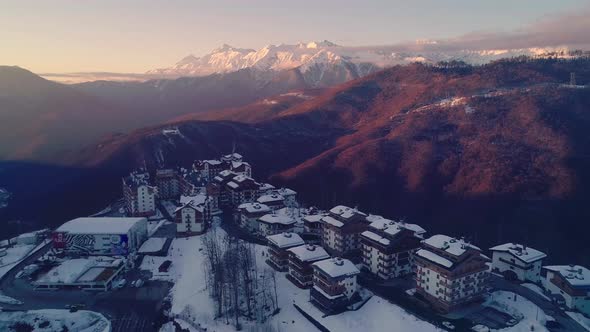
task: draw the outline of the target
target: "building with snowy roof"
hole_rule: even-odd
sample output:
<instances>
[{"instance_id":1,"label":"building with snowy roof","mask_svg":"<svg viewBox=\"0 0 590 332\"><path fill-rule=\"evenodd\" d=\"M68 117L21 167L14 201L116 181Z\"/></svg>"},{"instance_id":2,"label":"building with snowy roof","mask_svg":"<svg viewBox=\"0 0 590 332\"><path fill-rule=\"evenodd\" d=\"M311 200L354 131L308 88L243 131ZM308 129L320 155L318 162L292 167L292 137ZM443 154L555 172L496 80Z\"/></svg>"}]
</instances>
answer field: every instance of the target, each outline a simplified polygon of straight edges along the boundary
<instances>
[{"instance_id":1,"label":"building with snowy roof","mask_svg":"<svg viewBox=\"0 0 590 332\"><path fill-rule=\"evenodd\" d=\"M180 205L174 212L174 219L178 236L190 236L204 233L210 224L211 222L211 206L212 198L203 194L198 194L193 196L181 196L180 201Z\"/></svg>"},{"instance_id":2,"label":"building with snowy roof","mask_svg":"<svg viewBox=\"0 0 590 332\"><path fill-rule=\"evenodd\" d=\"M360 234L367 229L366 214L355 209L341 205L332 208L329 212L328 215L322 218L322 243L327 250L333 255L351 258L352 259L360 259L361 255L361 251Z\"/></svg>"},{"instance_id":3,"label":"building with snowy roof","mask_svg":"<svg viewBox=\"0 0 590 332\"><path fill-rule=\"evenodd\" d=\"M297 286L301 288L310 288L313 284L313 269L312 264L318 261L326 259L330 257L326 250L320 246L311 244L307 244L288 249L289 259L288 268L289 272L286 277Z\"/></svg>"},{"instance_id":4,"label":"building with snowy roof","mask_svg":"<svg viewBox=\"0 0 590 332\"><path fill-rule=\"evenodd\" d=\"M288 253L287 249L303 245L304 243L303 239L296 233L285 232L265 237L267 238L269 259L267 259L267 263L276 270L284 272L288 270Z\"/></svg>"},{"instance_id":5,"label":"building with snowy roof","mask_svg":"<svg viewBox=\"0 0 590 332\"><path fill-rule=\"evenodd\" d=\"M148 217L154 215L156 212L156 204L157 188L151 185L149 173L145 172L134 172L122 179L123 196L124 198L126 211L129 215L137 217Z\"/></svg>"},{"instance_id":6,"label":"building with snowy roof","mask_svg":"<svg viewBox=\"0 0 590 332\"><path fill-rule=\"evenodd\" d=\"M336 313L344 310L350 304L354 296L357 292L357 276L360 272L358 268L349 260L337 257L320 261L312 264L314 271L313 286L310 293L312 303L324 313Z\"/></svg>"},{"instance_id":7,"label":"building with snowy roof","mask_svg":"<svg viewBox=\"0 0 590 332\"><path fill-rule=\"evenodd\" d=\"M322 225L321 221L323 217L327 216L326 215L325 213L321 213L317 214L313 214L307 215L302 218L304 223L304 231L305 233L314 235L321 236L322 230Z\"/></svg>"},{"instance_id":8,"label":"building with snowy roof","mask_svg":"<svg viewBox=\"0 0 590 332\"><path fill-rule=\"evenodd\" d=\"M507 243L490 248L492 255L492 270L499 273L503 274L506 278L511 280L530 281L535 283L540 281L540 276L543 259L547 257L545 253L530 247L525 246L521 244L510 243Z\"/></svg>"},{"instance_id":9,"label":"building with snowy roof","mask_svg":"<svg viewBox=\"0 0 590 332\"><path fill-rule=\"evenodd\" d=\"M484 255L479 248L462 240L439 234L422 241L422 248L415 252L414 259L416 267L416 293L425 298L437 311L449 312L466 303L481 299L487 287L488 273L487 263L490 259Z\"/></svg>"},{"instance_id":10,"label":"building with snowy roof","mask_svg":"<svg viewBox=\"0 0 590 332\"><path fill-rule=\"evenodd\" d=\"M380 278L387 280L409 274L413 272L413 253L420 248L422 239L425 232L424 229L417 225L394 221L383 218L375 219L369 226L368 229L361 234L362 256L362 264L365 269Z\"/></svg>"},{"instance_id":11,"label":"building with snowy roof","mask_svg":"<svg viewBox=\"0 0 590 332\"><path fill-rule=\"evenodd\" d=\"M234 215L234 219L240 226L242 228L250 232L251 233L255 233L259 231L259 226L258 219L263 216L271 212L270 208L264 204L256 203L244 203L239 205L235 214Z\"/></svg>"},{"instance_id":12,"label":"building with snowy roof","mask_svg":"<svg viewBox=\"0 0 590 332\"><path fill-rule=\"evenodd\" d=\"M298 206L297 200L296 198L297 192L289 188L281 188L276 190L275 189L275 193L282 196L284 199L284 205L288 207L294 207Z\"/></svg>"},{"instance_id":13,"label":"building with snowy roof","mask_svg":"<svg viewBox=\"0 0 590 332\"><path fill-rule=\"evenodd\" d=\"M74 219L67 222L62 225L54 231L52 236L54 248L63 250L70 253L94 255L127 255L132 252L136 251L147 238L147 222L146 218L93 217L83 217Z\"/></svg>"},{"instance_id":14,"label":"building with snowy roof","mask_svg":"<svg viewBox=\"0 0 590 332\"><path fill-rule=\"evenodd\" d=\"M546 266L542 267L542 285L548 292L552 294L555 299L562 300L569 309L573 310L577 310L587 315L590 315L590 270L585 267L577 265L556 265L552 266Z\"/></svg>"},{"instance_id":15,"label":"building with snowy roof","mask_svg":"<svg viewBox=\"0 0 590 332\"><path fill-rule=\"evenodd\" d=\"M226 190L227 192L229 205L234 208L238 206L243 203L254 202L258 196L258 191L259 185L254 179L250 177L245 175L239 174L232 178L226 185Z\"/></svg>"},{"instance_id":16,"label":"building with snowy roof","mask_svg":"<svg viewBox=\"0 0 590 332\"><path fill-rule=\"evenodd\" d=\"M283 232L293 232L296 221L296 219L289 215L283 214L270 213L263 216L258 219L258 233L263 236L267 236L277 234Z\"/></svg>"},{"instance_id":17,"label":"building with snowy roof","mask_svg":"<svg viewBox=\"0 0 590 332\"><path fill-rule=\"evenodd\" d=\"M273 192L271 193L259 196L256 200L258 203L264 204L268 206L273 210L277 210L282 208L285 207L285 199L282 195L275 193L277 192Z\"/></svg>"}]
</instances>

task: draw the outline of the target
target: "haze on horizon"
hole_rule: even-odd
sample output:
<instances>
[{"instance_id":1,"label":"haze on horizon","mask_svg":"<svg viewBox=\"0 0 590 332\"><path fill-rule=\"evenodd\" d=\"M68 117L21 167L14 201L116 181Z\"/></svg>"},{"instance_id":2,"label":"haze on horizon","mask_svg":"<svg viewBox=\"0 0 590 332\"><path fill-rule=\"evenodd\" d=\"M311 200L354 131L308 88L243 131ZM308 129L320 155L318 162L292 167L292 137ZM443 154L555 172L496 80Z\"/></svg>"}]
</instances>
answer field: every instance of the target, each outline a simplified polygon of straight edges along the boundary
<instances>
[{"instance_id":1,"label":"haze on horizon","mask_svg":"<svg viewBox=\"0 0 590 332\"><path fill-rule=\"evenodd\" d=\"M17 65L39 73L100 72L142 73L150 69L169 65L189 54L202 55L224 43L243 48L259 48L265 45L327 39L338 44L352 47L374 45L406 45L417 39L432 39L450 41L441 48L462 46L481 47L488 45L492 47L527 47L559 41L573 46L590 44L588 37L590 7L585 0L536 0L480 2L465 0L446 1L443 5L437 0L402 1L382 0L364 1L340 0L284 2L265 0L247 2L234 0L173 1L135 0L122 2L113 0L91 1L57 0L53 1L7 0L0 3L0 39L3 43L0 61L1 65Z\"/></svg>"}]
</instances>

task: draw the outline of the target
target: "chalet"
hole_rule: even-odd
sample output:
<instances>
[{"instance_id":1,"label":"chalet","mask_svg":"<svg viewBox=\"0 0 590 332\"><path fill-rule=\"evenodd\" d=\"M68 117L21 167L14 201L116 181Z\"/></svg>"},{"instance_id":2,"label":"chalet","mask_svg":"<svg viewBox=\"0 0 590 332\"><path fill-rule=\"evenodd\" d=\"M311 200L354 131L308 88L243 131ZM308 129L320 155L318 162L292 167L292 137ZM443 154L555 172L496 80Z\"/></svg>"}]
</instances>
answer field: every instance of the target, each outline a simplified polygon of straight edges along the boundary
<instances>
[{"instance_id":1,"label":"chalet","mask_svg":"<svg viewBox=\"0 0 590 332\"><path fill-rule=\"evenodd\" d=\"M189 236L204 233L206 230L210 221L210 216L209 199L204 194L191 197L181 197L181 206L176 209L175 214L175 220L177 231L177 235L184 236Z\"/></svg>"},{"instance_id":2,"label":"chalet","mask_svg":"<svg viewBox=\"0 0 590 332\"><path fill-rule=\"evenodd\" d=\"M243 203L254 202L258 195L258 191L259 185L253 178L243 175L237 175L230 180L226 185L226 189L228 194L228 198L230 206L236 207Z\"/></svg>"},{"instance_id":3,"label":"chalet","mask_svg":"<svg viewBox=\"0 0 590 332\"><path fill-rule=\"evenodd\" d=\"M293 217L287 215L281 214L271 213L263 216L258 219L258 230L259 234L263 236L267 236L284 232L293 232L296 221Z\"/></svg>"},{"instance_id":4,"label":"chalet","mask_svg":"<svg viewBox=\"0 0 590 332\"><path fill-rule=\"evenodd\" d=\"M259 226L258 219L263 216L271 212L271 209L267 206L263 204L257 203L244 203L239 205L237 209L237 213L235 215L235 220L243 229L247 230L252 233L255 233L259 231Z\"/></svg>"},{"instance_id":5,"label":"chalet","mask_svg":"<svg viewBox=\"0 0 590 332\"><path fill-rule=\"evenodd\" d=\"M255 200L259 203L264 204L268 206L273 210L277 210L282 208L285 207L285 199L283 196L276 193L269 193L271 194L266 194L259 197Z\"/></svg>"},{"instance_id":6,"label":"chalet","mask_svg":"<svg viewBox=\"0 0 590 332\"><path fill-rule=\"evenodd\" d=\"M387 280L409 274L413 272L413 253L420 248L422 237L425 231L418 225L394 221L383 218L379 218L372 222L369 226L368 230L361 233L362 257L362 263L364 268L378 277Z\"/></svg>"},{"instance_id":7,"label":"chalet","mask_svg":"<svg viewBox=\"0 0 590 332\"><path fill-rule=\"evenodd\" d=\"M281 233L273 235L267 236L269 258L267 261L268 264L276 270L284 272L288 270L288 253L287 249L299 246L304 245L304 241L298 234L292 233Z\"/></svg>"},{"instance_id":8,"label":"chalet","mask_svg":"<svg viewBox=\"0 0 590 332\"><path fill-rule=\"evenodd\" d=\"M133 172L122 180L123 193L126 211L130 216L141 217L148 217L154 215L156 212L156 196L158 192L156 187L152 186L150 183L149 173L145 172Z\"/></svg>"},{"instance_id":9,"label":"chalet","mask_svg":"<svg viewBox=\"0 0 590 332\"><path fill-rule=\"evenodd\" d=\"M324 313L335 313L343 311L352 301L355 294L357 294L357 276L360 272L356 266L349 260L340 258L332 258L317 262L312 265L314 271L313 286L310 294L312 303Z\"/></svg>"},{"instance_id":10,"label":"chalet","mask_svg":"<svg viewBox=\"0 0 590 332\"><path fill-rule=\"evenodd\" d=\"M490 259L482 254L479 248L462 240L443 235L435 235L421 242L423 247L417 251L414 256L416 267L416 293L424 298L437 310L443 312L449 312L466 303L481 299L487 287L488 273L487 263Z\"/></svg>"},{"instance_id":11,"label":"chalet","mask_svg":"<svg viewBox=\"0 0 590 332\"><path fill-rule=\"evenodd\" d=\"M289 256L288 257L288 268L289 272L286 277L293 283L300 288L310 288L313 284L313 271L312 264L318 261L326 259L330 257L328 253L322 247L314 245L308 244L288 249Z\"/></svg>"},{"instance_id":12,"label":"chalet","mask_svg":"<svg viewBox=\"0 0 590 332\"><path fill-rule=\"evenodd\" d=\"M556 299L564 302L567 307L572 310L577 310L587 315L590 315L590 270L584 267L575 265L558 265L554 266L546 266L542 267L542 286Z\"/></svg>"},{"instance_id":13,"label":"chalet","mask_svg":"<svg viewBox=\"0 0 590 332\"><path fill-rule=\"evenodd\" d=\"M499 273L503 274L506 278L511 280L530 281L535 283L540 281L540 276L543 259L548 256L541 251L519 244L507 243L490 248L492 255L492 270Z\"/></svg>"},{"instance_id":14,"label":"chalet","mask_svg":"<svg viewBox=\"0 0 590 332\"><path fill-rule=\"evenodd\" d=\"M328 215L322 218L322 243L329 253L339 256L347 257L353 259L360 259L361 253L360 234L367 229L366 214L349 207L340 205L333 208L329 211Z\"/></svg>"}]
</instances>

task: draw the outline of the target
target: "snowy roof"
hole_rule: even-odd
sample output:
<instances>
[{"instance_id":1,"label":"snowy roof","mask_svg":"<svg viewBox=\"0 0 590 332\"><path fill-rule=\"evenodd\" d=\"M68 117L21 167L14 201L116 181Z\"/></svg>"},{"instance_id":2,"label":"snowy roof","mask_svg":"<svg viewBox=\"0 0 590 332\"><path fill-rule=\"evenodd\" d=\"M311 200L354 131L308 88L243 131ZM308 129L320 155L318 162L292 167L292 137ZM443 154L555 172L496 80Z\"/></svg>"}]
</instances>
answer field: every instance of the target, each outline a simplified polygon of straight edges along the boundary
<instances>
[{"instance_id":1,"label":"snowy roof","mask_svg":"<svg viewBox=\"0 0 590 332\"><path fill-rule=\"evenodd\" d=\"M334 207L330 210L330 213L334 214L346 219L353 217L355 214L359 214L363 216L366 216L366 214L362 212L352 208L343 205L339 205Z\"/></svg>"},{"instance_id":2,"label":"snowy roof","mask_svg":"<svg viewBox=\"0 0 590 332\"><path fill-rule=\"evenodd\" d=\"M277 190L276 191L276 192L284 196L289 196L298 194L293 190L288 188L281 188Z\"/></svg>"},{"instance_id":3,"label":"snowy roof","mask_svg":"<svg viewBox=\"0 0 590 332\"><path fill-rule=\"evenodd\" d=\"M390 240L379 235L373 232L369 231L364 231L361 235L372 240L380 243L386 246L390 244Z\"/></svg>"},{"instance_id":4,"label":"snowy roof","mask_svg":"<svg viewBox=\"0 0 590 332\"><path fill-rule=\"evenodd\" d=\"M314 223L320 222L325 215L326 214L315 214L313 215L307 215L303 217L303 219L305 222Z\"/></svg>"},{"instance_id":5,"label":"snowy roof","mask_svg":"<svg viewBox=\"0 0 590 332\"><path fill-rule=\"evenodd\" d=\"M531 263L547 257L545 253L529 247L526 247L520 244L508 243L500 245L490 248L491 251L507 252L519 259L527 263Z\"/></svg>"},{"instance_id":6,"label":"snowy roof","mask_svg":"<svg viewBox=\"0 0 590 332\"><path fill-rule=\"evenodd\" d=\"M306 244L308 245L303 245L288 249L296 257L303 262L312 262L329 258L330 256L323 247L310 244Z\"/></svg>"},{"instance_id":7,"label":"snowy roof","mask_svg":"<svg viewBox=\"0 0 590 332\"><path fill-rule=\"evenodd\" d=\"M586 287L590 286L590 270L582 266L576 265L556 265L552 266L545 266L542 268L561 274L564 279L573 286L582 287Z\"/></svg>"},{"instance_id":8,"label":"snowy roof","mask_svg":"<svg viewBox=\"0 0 590 332\"><path fill-rule=\"evenodd\" d=\"M324 260L314 263L314 267L318 268L331 277L336 278L344 276L345 277L349 277L354 276L360 273L359 269L353 264L350 260L337 257L333 258Z\"/></svg>"},{"instance_id":9,"label":"snowy roof","mask_svg":"<svg viewBox=\"0 0 590 332\"><path fill-rule=\"evenodd\" d=\"M56 232L66 232L72 234L127 234L131 228L140 222L145 222L147 218L134 218L112 217L81 217L68 221L58 228L57 227Z\"/></svg>"},{"instance_id":10,"label":"snowy roof","mask_svg":"<svg viewBox=\"0 0 590 332\"><path fill-rule=\"evenodd\" d=\"M259 221L266 223L273 224L279 224L288 225L293 224L297 221L296 220L286 215L271 214L267 214L259 218Z\"/></svg>"},{"instance_id":11,"label":"snowy roof","mask_svg":"<svg viewBox=\"0 0 590 332\"><path fill-rule=\"evenodd\" d=\"M126 186L133 187L131 186L136 187L140 186L149 185L149 177L150 179L149 173L145 172L133 172L122 180L124 181L124 182Z\"/></svg>"},{"instance_id":12,"label":"snowy roof","mask_svg":"<svg viewBox=\"0 0 590 332\"><path fill-rule=\"evenodd\" d=\"M246 162L238 161L232 161L232 169L237 169L243 166L250 166L250 164Z\"/></svg>"},{"instance_id":13,"label":"snowy roof","mask_svg":"<svg viewBox=\"0 0 590 332\"><path fill-rule=\"evenodd\" d=\"M235 173L229 170L224 170L220 172L219 171L219 175L222 177L227 177L227 176L235 174Z\"/></svg>"},{"instance_id":14,"label":"snowy roof","mask_svg":"<svg viewBox=\"0 0 590 332\"><path fill-rule=\"evenodd\" d=\"M271 210L267 205L258 203L244 203L240 205L239 204L238 209L242 210L246 210L248 213L265 212L270 212Z\"/></svg>"},{"instance_id":15,"label":"snowy roof","mask_svg":"<svg viewBox=\"0 0 590 332\"><path fill-rule=\"evenodd\" d=\"M416 252L416 255L443 266L449 268L453 265L453 262L437 254L425 249L421 249Z\"/></svg>"},{"instance_id":16,"label":"snowy roof","mask_svg":"<svg viewBox=\"0 0 590 332\"><path fill-rule=\"evenodd\" d=\"M259 190L263 191L275 189L275 188L272 184L266 183L261 183L259 187Z\"/></svg>"},{"instance_id":17,"label":"snowy roof","mask_svg":"<svg viewBox=\"0 0 590 332\"><path fill-rule=\"evenodd\" d=\"M257 201L260 203L276 202L280 201L284 201L284 197L282 195L276 194L266 194L268 195L263 195L258 198Z\"/></svg>"},{"instance_id":18,"label":"snowy roof","mask_svg":"<svg viewBox=\"0 0 590 332\"><path fill-rule=\"evenodd\" d=\"M231 181L227 183L228 186L235 189L239 187L240 186L236 183L232 181Z\"/></svg>"},{"instance_id":19,"label":"snowy roof","mask_svg":"<svg viewBox=\"0 0 590 332\"><path fill-rule=\"evenodd\" d=\"M345 224L341 222L330 216L326 216L321 219L321 220L326 223L330 224L336 227L341 227Z\"/></svg>"},{"instance_id":20,"label":"snowy roof","mask_svg":"<svg viewBox=\"0 0 590 332\"><path fill-rule=\"evenodd\" d=\"M303 239L297 234L289 232L284 233L276 234L275 235L267 236L267 240L275 245L280 248L289 248L301 245L305 244L304 243Z\"/></svg>"},{"instance_id":21,"label":"snowy roof","mask_svg":"<svg viewBox=\"0 0 590 332\"><path fill-rule=\"evenodd\" d=\"M370 215L366 217L367 221L371 223L369 227L382 230L387 233L394 235L400 231L402 227L403 228L413 231L416 235L421 235L427 232L423 228L416 224L407 223L398 221L394 221L377 215Z\"/></svg>"},{"instance_id":22,"label":"snowy roof","mask_svg":"<svg viewBox=\"0 0 590 332\"><path fill-rule=\"evenodd\" d=\"M207 198L207 196L202 194L196 194L198 195L191 196L187 196L181 195L180 200L180 204L183 205L190 203L196 206L197 205L204 204Z\"/></svg>"},{"instance_id":23,"label":"snowy roof","mask_svg":"<svg viewBox=\"0 0 590 332\"><path fill-rule=\"evenodd\" d=\"M445 235L437 234L439 235L434 235L427 239L422 242L435 248L445 251L450 254L455 256L459 256L466 252L469 247L476 250L480 250L480 248L468 243L461 239L456 239Z\"/></svg>"},{"instance_id":24,"label":"snowy roof","mask_svg":"<svg viewBox=\"0 0 590 332\"><path fill-rule=\"evenodd\" d=\"M222 161L218 160L205 160L202 162L207 163L211 165L218 165L222 163Z\"/></svg>"}]
</instances>

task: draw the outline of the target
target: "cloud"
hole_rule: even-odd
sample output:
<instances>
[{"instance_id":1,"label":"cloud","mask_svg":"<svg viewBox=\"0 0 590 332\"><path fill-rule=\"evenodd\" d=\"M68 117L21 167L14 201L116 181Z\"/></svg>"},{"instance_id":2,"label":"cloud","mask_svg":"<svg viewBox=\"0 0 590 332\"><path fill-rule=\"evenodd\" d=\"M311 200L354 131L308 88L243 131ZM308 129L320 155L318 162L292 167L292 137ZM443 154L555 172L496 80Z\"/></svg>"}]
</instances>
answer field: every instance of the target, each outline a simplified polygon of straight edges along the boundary
<instances>
[{"instance_id":1,"label":"cloud","mask_svg":"<svg viewBox=\"0 0 590 332\"><path fill-rule=\"evenodd\" d=\"M590 45L590 6L574 12L561 14L543 19L516 31L508 32L476 32L463 35L455 38L433 41L408 42L399 44L381 47L384 50L394 52L438 52L468 50L515 49L542 47L559 47L564 46L574 49L588 49Z\"/></svg>"}]
</instances>

